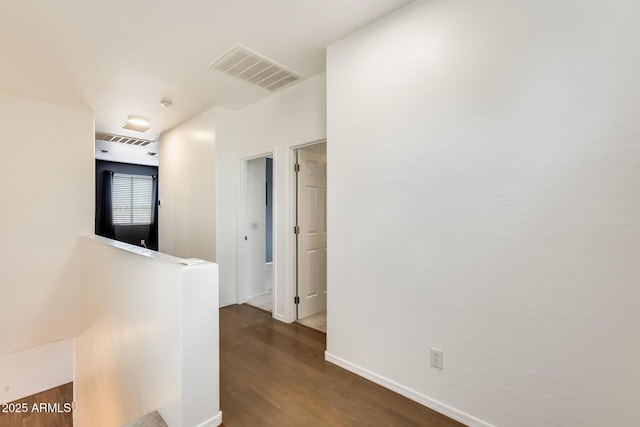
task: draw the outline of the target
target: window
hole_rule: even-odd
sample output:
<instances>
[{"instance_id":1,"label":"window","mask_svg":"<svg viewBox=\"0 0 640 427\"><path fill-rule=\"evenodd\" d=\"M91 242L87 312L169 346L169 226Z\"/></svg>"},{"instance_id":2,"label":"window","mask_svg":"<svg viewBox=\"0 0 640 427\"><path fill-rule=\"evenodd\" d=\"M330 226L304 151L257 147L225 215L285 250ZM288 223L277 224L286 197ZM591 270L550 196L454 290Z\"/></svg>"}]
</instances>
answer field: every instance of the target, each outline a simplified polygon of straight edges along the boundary
<instances>
[{"instance_id":1,"label":"window","mask_svg":"<svg viewBox=\"0 0 640 427\"><path fill-rule=\"evenodd\" d=\"M134 175L129 175L114 173L113 177L112 194L113 220L113 225L147 225L151 224L152 217L153 193L153 184L151 176Z\"/></svg>"}]
</instances>

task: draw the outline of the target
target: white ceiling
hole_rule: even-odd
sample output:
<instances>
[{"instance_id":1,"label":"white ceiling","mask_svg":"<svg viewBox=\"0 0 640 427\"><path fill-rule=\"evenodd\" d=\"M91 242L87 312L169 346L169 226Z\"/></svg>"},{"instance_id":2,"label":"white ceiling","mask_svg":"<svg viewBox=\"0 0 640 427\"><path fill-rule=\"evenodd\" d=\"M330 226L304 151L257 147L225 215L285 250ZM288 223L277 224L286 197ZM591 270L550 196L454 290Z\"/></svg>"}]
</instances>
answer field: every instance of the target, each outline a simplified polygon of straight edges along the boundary
<instances>
[{"instance_id":1,"label":"white ceiling","mask_svg":"<svg viewBox=\"0 0 640 427\"><path fill-rule=\"evenodd\" d=\"M238 109L267 96L270 92L208 68L211 62L237 44L242 44L299 73L306 79L325 70L325 47L362 27L410 2L406 0L215 0L119 0L99 1L77 0L1 0L0 13L0 91L7 93L93 109L98 131L154 140L162 132L215 105ZM119 129L129 114L148 116L153 129L143 134ZM163 96L173 101L173 107L166 109L158 104Z\"/></svg>"},{"instance_id":2,"label":"white ceiling","mask_svg":"<svg viewBox=\"0 0 640 427\"><path fill-rule=\"evenodd\" d=\"M158 151L159 151L158 142L156 141L144 147L135 146L121 143L95 140L95 159L142 165L159 166L159 162ZM146 153L157 153L154 155L149 155Z\"/></svg>"}]
</instances>

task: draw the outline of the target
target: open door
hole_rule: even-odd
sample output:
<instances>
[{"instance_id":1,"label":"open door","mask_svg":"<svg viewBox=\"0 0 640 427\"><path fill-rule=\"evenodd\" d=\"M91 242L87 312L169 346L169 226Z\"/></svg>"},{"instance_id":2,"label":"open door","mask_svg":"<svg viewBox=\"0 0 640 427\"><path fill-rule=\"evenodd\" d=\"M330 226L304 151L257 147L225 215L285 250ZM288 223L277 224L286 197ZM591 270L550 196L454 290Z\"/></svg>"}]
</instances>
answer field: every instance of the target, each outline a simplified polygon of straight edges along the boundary
<instances>
[{"instance_id":1,"label":"open door","mask_svg":"<svg viewBox=\"0 0 640 427\"><path fill-rule=\"evenodd\" d=\"M261 157L244 160L245 177L243 187L243 201L242 230L243 234L242 247L242 273L238 295L238 301L273 313L273 297L272 208L273 193L272 182L272 160L266 155Z\"/></svg>"},{"instance_id":2,"label":"open door","mask_svg":"<svg viewBox=\"0 0 640 427\"><path fill-rule=\"evenodd\" d=\"M298 319L304 318L326 310L326 294L327 290L326 281L326 196L327 192L326 179L326 154L298 149L297 188L297 222L298 226L297 235L297 265Z\"/></svg>"}]
</instances>

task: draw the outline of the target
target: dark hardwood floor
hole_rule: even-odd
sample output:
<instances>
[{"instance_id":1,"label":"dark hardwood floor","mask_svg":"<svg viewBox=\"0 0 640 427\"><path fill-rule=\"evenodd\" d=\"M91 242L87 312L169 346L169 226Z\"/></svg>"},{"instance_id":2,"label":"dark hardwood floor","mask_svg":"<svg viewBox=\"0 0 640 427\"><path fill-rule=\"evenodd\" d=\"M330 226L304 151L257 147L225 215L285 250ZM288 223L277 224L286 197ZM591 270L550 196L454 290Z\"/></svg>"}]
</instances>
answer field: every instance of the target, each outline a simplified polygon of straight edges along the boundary
<instances>
[{"instance_id":1,"label":"dark hardwood floor","mask_svg":"<svg viewBox=\"0 0 640 427\"><path fill-rule=\"evenodd\" d=\"M440 414L334 365L324 361L325 334L298 324L286 324L273 320L270 314L246 305L236 305L220 309L220 332L221 407L225 427L258 426L421 426L445 427L463 425ZM20 400L12 403L26 403L29 410L25 413L0 414L0 427L72 427L72 413L33 412L33 403L72 403L74 386L70 383Z\"/></svg>"},{"instance_id":2,"label":"dark hardwood floor","mask_svg":"<svg viewBox=\"0 0 640 427\"><path fill-rule=\"evenodd\" d=\"M440 414L332 364L324 360L325 334L297 324L286 324L273 320L269 314L246 305L236 305L220 309L220 327L221 407L225 427L256 426L429 426L439 427L463 425Z\"/></svg>"},{"instance_id":3,"label":"dark hardwood floor","mask_svg":"<svg viewBox=\"0 0 640 427\"><path fill-rule=\"evenodd\" d=\"M7 404L0 404L0 427L73 427L73 417L71 412L64 412L70 409L70 405L65 408L65 404L71 405L73 398L73 384L69 383ZM22 410L27 408L26 412L16 412ZM3 414L2 410L9 411ZM42 406L41 404L51 404Z\"/></svg>"}]
</instances>

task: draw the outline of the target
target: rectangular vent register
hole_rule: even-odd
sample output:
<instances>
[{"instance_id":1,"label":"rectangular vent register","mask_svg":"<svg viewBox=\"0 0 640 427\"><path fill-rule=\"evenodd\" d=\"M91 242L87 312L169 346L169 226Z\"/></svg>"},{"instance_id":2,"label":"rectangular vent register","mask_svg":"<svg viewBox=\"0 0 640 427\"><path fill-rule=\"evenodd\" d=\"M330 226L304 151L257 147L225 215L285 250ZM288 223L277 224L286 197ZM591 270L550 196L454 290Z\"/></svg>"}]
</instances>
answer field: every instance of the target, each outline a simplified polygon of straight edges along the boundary
<instances>
[{"instance_id":1,"label":"rectangular vent register","mask_svg":"<svg viewBox=\"0 0 640 427\"><path fill-rule=\"evenodd\" d=\"M273 91L288 85L300 79L300 75L273 61L241 45L237 45L212 63L209 67L225 73L271 91Z\"/></svg>"}]
</instances>

